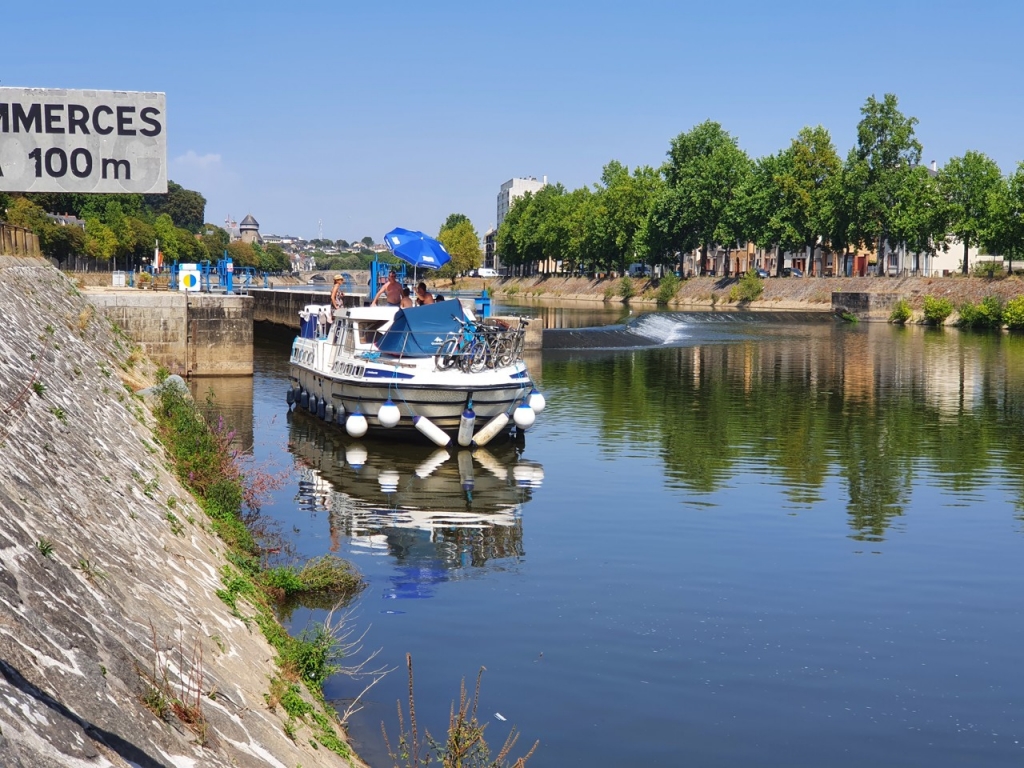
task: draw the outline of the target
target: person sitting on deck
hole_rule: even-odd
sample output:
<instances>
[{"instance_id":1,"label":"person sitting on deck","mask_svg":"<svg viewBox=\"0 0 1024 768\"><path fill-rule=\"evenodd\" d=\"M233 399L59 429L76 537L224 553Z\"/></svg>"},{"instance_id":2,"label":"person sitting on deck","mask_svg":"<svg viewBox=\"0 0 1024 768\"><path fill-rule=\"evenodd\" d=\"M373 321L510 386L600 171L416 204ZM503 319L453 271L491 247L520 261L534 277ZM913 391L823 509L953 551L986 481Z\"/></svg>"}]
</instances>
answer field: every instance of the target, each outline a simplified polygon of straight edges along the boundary
<instances>
[{"instance_id":1,"label":"person sitting on deck","mask_svg":"<svg viewBox=\"0 0 1024 768\"><path fill-rule=\"evenodd\" d=\"M416 293L417 301L419 306L429 305L434 303L433 296L427 291L425 282L420 282L416 288Z\"/></svg>"},{"instance_id":2,"label":"person sitting on deck","mask_svg":"<svg viewBox=\"0 0 1024 768\"><path fill-rule=\"evenodd\" d=\"M412 308L414 305L411 292L409 288L405 287L402 291L402 298L400 303L400 307L404 309L407 308Z\"/></svg>"}]
</instances>

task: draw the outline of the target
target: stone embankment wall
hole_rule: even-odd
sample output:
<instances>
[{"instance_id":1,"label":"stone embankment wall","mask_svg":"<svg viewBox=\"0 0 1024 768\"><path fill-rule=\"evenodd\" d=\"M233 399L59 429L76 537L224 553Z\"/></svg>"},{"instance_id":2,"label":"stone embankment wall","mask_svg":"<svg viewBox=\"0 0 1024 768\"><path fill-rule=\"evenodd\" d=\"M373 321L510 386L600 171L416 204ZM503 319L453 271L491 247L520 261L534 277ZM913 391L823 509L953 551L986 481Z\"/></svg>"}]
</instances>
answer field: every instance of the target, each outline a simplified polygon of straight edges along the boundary
<instances>
[{"instance_id":1,"label":"stone embankment wall","mask_svg":"<svg viewBox=\"0 0 1024 768\"><path fill-rule=\"evenodd\" d=\"M124 289L102 289L88 288L85 295L108 318L138 343L153 361L182 376L253 375L253 300L247 296Z\"/></svg>"},{"instance_id":2,"label":"stone embankment wall","mask_svg":"<svg viewBox=\"0 0 1024 768\"><path fill-rule=\"evenodd\" d=\"M134 359L124 339L68 279L41 260L0 256L0 499L0 763L7 768L49 768L59 766L274 766L338 766L350 763L322 747L313 749L306 727L298 723L295 741L285 735L285 712L267 707L270 678L278 673L272 649L256 628L247 626L216 596L226 553L221 541L206 529L204 514L170 472L144 403L127 391L123 380L142 382L153 363ZM200 708L207 724L205 744L176 716L160 718L142 703L152 685Z\"/></svg>"},{"instance_id":3,"label":"stone embankment wall","mask_svg":"<svg viewBox=\"0 0 1024 768\"><path fill-rule=\"evenodd\" d=\"M763 280L764 291L760 300L740 305L730 299L730 293L738 278L695 277L683 281L668 307L683 308L816 310L842 310L847 299L843 296L833 308L833 295L838 294L862 294L862 299L849 299L849 307L864 307L871 317L885 319L896 299L905 298L920 316L925 296L946 297L957 307L966 302L977 303L991 294L1005 300L1024 294L1024 280L1016 276L996 279L955 276L930 278L918 277L783 278L773 277ZM538 275L525 278L509 278L501 280L460 280L458 288L467 290L487 287L498 301L508 298L518 300L547 299L615 303L623 303L621 278L592 279ZM628 303L640 307L657 305L659 287L656 280L632 279L634 294Z\"/></svg>"}]
</instances>

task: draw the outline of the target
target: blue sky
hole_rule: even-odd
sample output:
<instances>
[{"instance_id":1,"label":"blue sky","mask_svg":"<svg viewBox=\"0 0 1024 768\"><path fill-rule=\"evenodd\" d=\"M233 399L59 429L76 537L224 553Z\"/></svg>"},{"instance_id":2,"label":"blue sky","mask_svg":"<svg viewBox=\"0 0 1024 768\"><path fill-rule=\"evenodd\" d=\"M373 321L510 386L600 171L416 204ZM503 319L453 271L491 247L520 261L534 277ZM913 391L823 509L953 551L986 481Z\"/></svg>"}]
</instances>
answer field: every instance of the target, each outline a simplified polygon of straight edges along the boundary
<instances>
[{"instance_id":1,"label":"blue sky","mask_svg":"<svg viewBox=\"0 0 1024 768\"><path fill-rule=\"evenodd\" d=\"M1024 55L1019 51L1024 5L1010 2L815 2L558 2L302 2L52 2L44 8L19 2L3 9L0 84L10 86L159 91L167 93L169 178L206 195L209 222L253 213L265 232L315 237L321 219L324 237L379 240L394 225L435 232L450 212L466 213L481 234L495 222L496 196L502 182L514 176L546 176L570 189L595 183L608 160L659 166L672 138L708 118L720 122L753 158L779 150L805 125L825 125L843 158L853 143L860 109L869 95L897 94L903 113L916 117L925 160L943 163L969 149L985 152L1008 173L1024 158Z\"/></svg>"}]
</instances>

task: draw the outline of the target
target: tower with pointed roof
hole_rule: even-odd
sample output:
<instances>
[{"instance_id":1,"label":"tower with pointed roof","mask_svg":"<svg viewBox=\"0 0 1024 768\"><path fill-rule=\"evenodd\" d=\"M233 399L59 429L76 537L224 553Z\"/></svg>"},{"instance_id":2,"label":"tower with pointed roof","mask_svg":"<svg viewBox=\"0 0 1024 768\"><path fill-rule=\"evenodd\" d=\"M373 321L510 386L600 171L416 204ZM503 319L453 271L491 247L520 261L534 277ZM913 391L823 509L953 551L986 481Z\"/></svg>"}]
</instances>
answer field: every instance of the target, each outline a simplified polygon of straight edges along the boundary
<instances>
[{"instance_id":1,"label":"tower with pointed roof","mask_svg":"<svg viewBox=\"0 0 1024 768\"><path fill-rule=\"evenodd\" d=\"M239 223L240 236L242 241L248 243L258 242L262 244L263 240L259 233L259 224L251 214L247 214L245 218Z\"/></svg>"}]
</instances>

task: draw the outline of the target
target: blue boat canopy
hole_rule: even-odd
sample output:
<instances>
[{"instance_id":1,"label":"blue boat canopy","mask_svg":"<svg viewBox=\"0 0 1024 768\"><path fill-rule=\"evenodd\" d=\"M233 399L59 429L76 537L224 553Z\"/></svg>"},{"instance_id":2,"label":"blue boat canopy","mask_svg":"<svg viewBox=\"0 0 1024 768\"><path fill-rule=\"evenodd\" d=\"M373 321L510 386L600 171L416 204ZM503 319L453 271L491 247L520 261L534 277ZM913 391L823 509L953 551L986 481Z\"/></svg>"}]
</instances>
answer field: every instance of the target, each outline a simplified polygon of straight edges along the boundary
<instances>
[{"instance_id":1,"label":"blue boat canopy","mask_svg":"<svg viewBox=\"0 0 1024 768\"><path fill-rule=\"evenodd\" d=\"M392 325L378 343L378 349L383 354L414 357L429 357L435 355L448 334L460 332L461 324L455 319L464 320L465 316L460 302L456 300L439 302L419 307L401 309L397 312Z\"/></svg>"}]
</instances>

